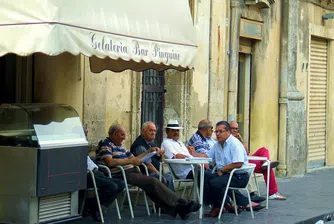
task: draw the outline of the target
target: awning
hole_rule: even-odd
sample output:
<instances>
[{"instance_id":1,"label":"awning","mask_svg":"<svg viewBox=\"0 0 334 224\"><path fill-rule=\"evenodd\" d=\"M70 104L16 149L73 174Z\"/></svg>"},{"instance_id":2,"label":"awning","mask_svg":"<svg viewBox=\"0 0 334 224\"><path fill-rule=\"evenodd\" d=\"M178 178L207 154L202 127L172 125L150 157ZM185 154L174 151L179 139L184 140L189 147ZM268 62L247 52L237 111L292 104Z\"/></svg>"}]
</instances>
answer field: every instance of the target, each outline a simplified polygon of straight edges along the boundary
<instances>
[{"instance_id":1,"label":"awning","mask_svg":"<svg viewBox=\"0 0 334 224\"><path fill-rule=\"evenodd\" d=\"M184 70L192 68L196 51L196 38L190 12L188 0L101 0L97 1L87 0L74 1L68 0L0 0L0 56L10 53L25 56L38 52L53 56L66 52L76 55L83 54L91 58L91 71L98 72L107 69L114 71L121 71L127 69L138 71L153 68L160 71L169 68Z\"/></svg>"}]
</instances>

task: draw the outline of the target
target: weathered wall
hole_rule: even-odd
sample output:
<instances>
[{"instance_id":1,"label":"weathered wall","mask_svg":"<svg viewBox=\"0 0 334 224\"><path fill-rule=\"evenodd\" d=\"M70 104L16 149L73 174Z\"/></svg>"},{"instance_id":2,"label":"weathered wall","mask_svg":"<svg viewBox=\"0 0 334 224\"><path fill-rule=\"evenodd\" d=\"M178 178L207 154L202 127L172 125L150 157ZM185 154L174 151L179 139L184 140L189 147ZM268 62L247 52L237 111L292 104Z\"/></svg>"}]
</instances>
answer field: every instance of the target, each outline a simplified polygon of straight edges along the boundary
<instances>
[{"instance_id":1,"label":"weathered wall","mask_svg":"<svg viewBox=\"0 0 334 224\"><path fill-rule=\"evenodd\" d=\"M209 62L210 24L210 1L195 1L194 25L196 30L197 42L198 47L196 57L195 64L195 68L192 77L191 85L190 106L192 108L190 118L192 133L194 133L197 128L197 125L199 121L208 117L208 99L209 77Z\"/></svg>"},{"instance_id":2,"label":"weathered wall","mask_svg":"<svg viewBox=\"0 0 334 224\"><path fill-rule=\"evenodd\" d=\"M260 41L253 41L252 52L251 90L250 103L251 107L250 118L250 148L252 153L262 146L267 147L270 151L272 160L277 158L278 142L278 103L279 81L280 36L280 18L281 6L279 0L269 8L259 9L253 6L248 6L242 5L242 17L253 20L259 21L263 21L263 39Z\"/></svg>"},{"instance_id":3,"label":"weathered wall","mask_svg":"<svg viewBox=\"0 0 334 224\"><path fill-rule=\"evenodd\" d=\"M300 28L298 34L297 68L296 75L298 90L302 92L306 97L305 110L307 110L308 94L308 76L309 70L305 69L307 64L309 65L309 56L311 35L326 39L328 40L328 70L328 79L327 102L327 152L326 165L334 165L334 142L332 137L334 129L334 112L333 114L334 104L333 91L334 85L333 81L334 73L332 64L334 63L334 19L323 21L322 16L327 13L334 13L334 6L329 7L325 0L322 4L315 0L309 1L301 0L299 3L299 20Z\"/></svg>"},{"instance_id":4,"label":"weathered wall","mask_svg":"<svg viewBox=\"0 0 334 224\"><path fill-rule=\"evenodd\" d=\"M229 43L228 31L229 31L228 15L229 7L229 1L221 0L213 0L211 8L211 33L210 40L211 40L209 60L210 60L209 75L208 110L208 119L215 123L221 120L227 120L227 89L228 67L228 56L227 51ZM199 120L193 125L196 126Z\"/></svg>"},{"instance_id":5,"label":"weathered wall","mask_svg":"<svg viewBox=\"0 0 334 224\"><path fill-rule=\"evenodd\" d=\"M74 56L68 53L64 53L58 56L49 56L39 53L34 55L34 74L35 72L34 81L34 103L58 103L67 104L73 107L78 113L81 118L83 114L83 77L80 68L80 56Z\"/></svg>"},{"instance_id":6,"label":"weathered wall","mask_svg":"<svg viewBox=\"0 0 334 224\"><path fill-rule=\"evenodd\" d=\"M87 127L89 131L88 135L88 139L91 144L96 145L100 139L105 137L111 124L117 123L123 125L127 131L127 137L124 145L129 148L132 142L138 133L133 133L133 130L139 131L133 127L137 125L135 120L132 125L133 115L133 103L138 106L137 102L133 102L133 92L136 93L136 89L141 87L141 85L134 87L133 82L138 79L135 78L136 73L131 71L126 71L119 73L115 73L108 71L104 71L99 74L92 74L89 67L89 59L85 56L84 65L85 82L84 93L84 123ZM138 114L138 110L134 111Z\"/></svg>"}]
</instances>

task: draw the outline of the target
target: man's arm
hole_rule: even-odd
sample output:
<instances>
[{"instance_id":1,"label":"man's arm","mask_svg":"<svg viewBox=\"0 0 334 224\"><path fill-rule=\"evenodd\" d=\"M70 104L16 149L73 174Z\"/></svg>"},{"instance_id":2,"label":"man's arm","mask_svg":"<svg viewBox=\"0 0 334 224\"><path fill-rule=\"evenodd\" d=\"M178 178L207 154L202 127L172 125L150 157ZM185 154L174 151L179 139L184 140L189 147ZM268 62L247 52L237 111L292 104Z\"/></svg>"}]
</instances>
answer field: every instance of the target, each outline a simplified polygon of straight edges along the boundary
<instances>
[{"instance_id":1,"label":"man's arm","mask_svg":"<svg viewBox=\"0 0 334 224\"><path fill-rule=\"evenodd\" d=\"M121 159L115 159L111 157L113 156L105 156L103 159L107 166L112 167L120 165L122 166L125 165L132 164L136 166L140 165L141 164L141 160L140 159L136 157Z\"/></svg>"},{"instance_id":2,"label":"man's arm","mask_svg":"<svg viewBox=\"0 0 334 224\"><path fill-rule=\"evenodd\" d=\"M150 173L155 173L159 174L159 172L154 166L152 163L150 163L146 164L146 165L149 172Z\"/></svg>"},{"instance_id":3,"label":"man's arm","mask_svg":"<svg viewBox=\"0 0 334 224\"><path fill-rule=\"evenodd\" d=\"M247 153L248 155L249 153L248 146L244 141L241 135L239 134L241 133L237 133L235 137L242 143Z\"/></svg>"},{"instance_id":4,"label":"man's arm","mask_svg":"<svg viewBox=\"0 0 334 224\"><path fill-rule=\"evenodd\" d=\"M208 156L204 153L197 153L194 148L195 147L189 146L187 146L187 148L189 152L193 157L197 157L208 158Z\"/></svg>"},{"instance_id":5,"label":"man's arm","mask_svg":"<svg viewBox=\"0 0 334 224\"><path fill-rule=\"evenodd\" d=\"M243 162L240 162L236 163L232 163L225 166L220 170L222 173L226 173L230 172L234 169L237 168L241 168L243 164Z\"/></svg>"}]
</instances>

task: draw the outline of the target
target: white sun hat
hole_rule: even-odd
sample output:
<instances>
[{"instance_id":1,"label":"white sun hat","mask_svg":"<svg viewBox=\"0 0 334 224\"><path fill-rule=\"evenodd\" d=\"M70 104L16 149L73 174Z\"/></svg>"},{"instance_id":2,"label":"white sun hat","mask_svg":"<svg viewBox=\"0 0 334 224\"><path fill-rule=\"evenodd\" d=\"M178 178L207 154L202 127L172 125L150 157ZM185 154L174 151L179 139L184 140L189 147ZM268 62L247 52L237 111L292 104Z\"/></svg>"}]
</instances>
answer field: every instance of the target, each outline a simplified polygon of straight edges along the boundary
<instances>
[{"instance_id":1,"label":"white sun hat","mask_svg":"<svg viewBox=\"0 0 334 224\"><path fill-rule=\"evenodd\" d=\"M173 129L183 129L183 127L180 127L180 126L177 120L170 119L168 122L167 126L166 127L166 128Z\"/></svg>"}]
</instances>

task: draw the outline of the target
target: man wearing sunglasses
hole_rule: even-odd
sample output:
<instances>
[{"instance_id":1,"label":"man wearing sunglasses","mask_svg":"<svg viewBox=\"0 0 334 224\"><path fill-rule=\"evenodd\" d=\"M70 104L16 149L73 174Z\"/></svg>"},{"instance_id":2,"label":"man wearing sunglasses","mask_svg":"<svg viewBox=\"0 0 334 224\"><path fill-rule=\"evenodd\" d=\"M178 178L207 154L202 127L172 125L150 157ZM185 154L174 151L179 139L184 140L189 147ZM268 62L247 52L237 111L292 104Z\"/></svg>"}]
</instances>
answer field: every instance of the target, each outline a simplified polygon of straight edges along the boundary
<instances>
[{"instance_id":1,"label":"man wearing sunglasses","mask_svg":"<svg viewBox=\"0 0 334 224\"><path fill-rule=\"evenodd\" d=\"M247 154L241 142L231 134L230 126L227 121L221 121L216 124L215 134L216 132L217 141L211 149L204 154L196 153L194 150L190 153L195 157L207 157L212 158L217 165L217 172L213 173L209 172L205 172L204 187L204 201L212 205L211 211L205 215L208 217L216 217L219 215L219 211L231 171L236 168L240 168L248 164ZM236 172L233 176L230 185L236 187L246 187L249 177L248 172ZM248 199L239 192L235 190L236 204L243 208L249 209ZM252 202L252 206L255 211L262 209L265 207L258 203ZM225 208L229 204L225 203Z\"/></svg>"},{"instance_id":2,"label":"man wearing sunglasses","mask_svg":"<svg viewBox=\"0 0 334 224\"><path fill-rule=\"evenodd\" d=\"M193 146L194 147L196 152L199 153L205 153L210 150L210 149L216 141L213 139L212 138L213 129L212 122L208 120L204 119L206 120L201 120L198 125L198 129L196 133L189 139L188 144L189 146Z\"/></svg>"},{"instance_id":3,"label":"man wearing sunglasses","mask_svg":"<svg viewBox=\"0 0 334 224\"><path fill-rule=\"evenodd\" d=\"M286 200L286 197L282 195L278 192L278 187L273 169L270 170L269 189L269 199L274 200ZM239 132L238 123L234 121L229 122L231 129L231 134L235 137L243 144L247 154L249 154L248 146L247 145L244 141ZM268 168L267 162L263 163L263 161L249 161L252 163L256 164L256 166L254 172L263 174L265 181L266 184L267 182L267 166ZM270 159L269 149L262 147L252 154L252 156L256 156L265 157L268 159ZM272 168L276 168L280 162L276 161L271 161L270 163L270 167ZM251 194L251 198L253 195L254 198L254 194L255 193L250 190Z\"/></svg>"}]
</instances>

